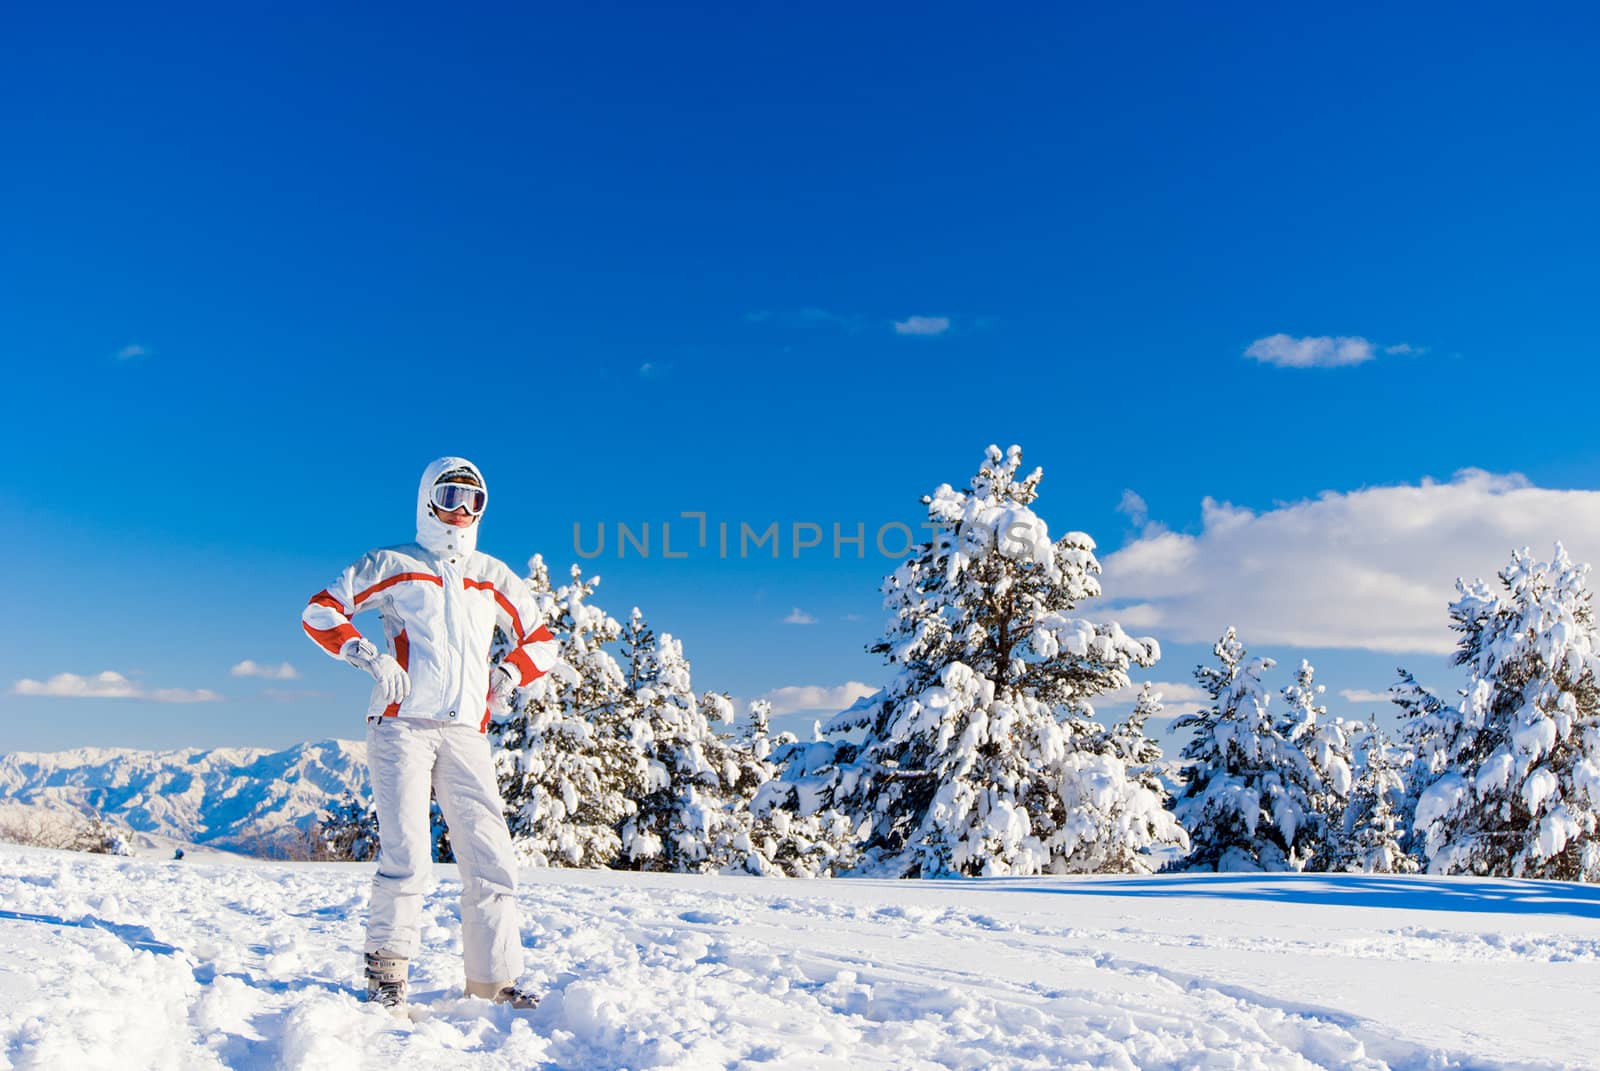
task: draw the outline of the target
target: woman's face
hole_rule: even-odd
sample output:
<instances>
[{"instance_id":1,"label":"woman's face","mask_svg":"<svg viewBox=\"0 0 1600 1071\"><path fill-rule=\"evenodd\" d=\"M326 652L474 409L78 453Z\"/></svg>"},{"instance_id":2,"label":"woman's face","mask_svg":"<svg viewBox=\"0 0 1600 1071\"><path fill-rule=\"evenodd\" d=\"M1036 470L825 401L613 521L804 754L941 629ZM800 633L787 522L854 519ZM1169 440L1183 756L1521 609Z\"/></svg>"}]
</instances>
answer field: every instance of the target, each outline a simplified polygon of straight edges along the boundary
<instances>
[{"instance_id":1,"label":"woman's face","mask_svg":"<svg viewBox=\"0 0 1600 1071\"><path fill-rule=\"evenodd\" d=\"M440 510L437 506L432 506L433 513L440 521L448 525L459 528L469 527L478 519L469 513L464 506L449 512Z\"/></svg>"}]
</instances>

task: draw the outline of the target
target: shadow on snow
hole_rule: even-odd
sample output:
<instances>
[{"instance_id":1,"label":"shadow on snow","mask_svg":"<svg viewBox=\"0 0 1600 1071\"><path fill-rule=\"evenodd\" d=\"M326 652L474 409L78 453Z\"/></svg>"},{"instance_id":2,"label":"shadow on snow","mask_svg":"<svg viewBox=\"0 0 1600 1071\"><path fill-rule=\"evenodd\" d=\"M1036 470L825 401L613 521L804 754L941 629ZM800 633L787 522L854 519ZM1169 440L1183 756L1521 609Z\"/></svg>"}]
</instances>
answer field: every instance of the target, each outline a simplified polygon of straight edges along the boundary
<instances>
[{"instance_id":1,"label":"shadow on snow","mask_svg":"<svg viewBox=\"0 0 1600 1071\"><path fill-rule=\"evenodd\" d=\"M1544 914L1600 919L1600 886L1554 881L1425 876L1400 876L1361 874L1317 874L1205 873L1122 877L1000 878L925 882L930 884L971 890L978 883L987 891L1085 896L1154 897L1249 900L1327 906L1507 914Z\"/></svg>"},{"instance_id":2,"label":"shadow on snow","mask_svg":"<svg viewBox=\"0 0 1600 1071\"><path fill-rule=\"evenodd\" d=\"M89 915L76 919L67 919L59 916L0 910L0 920L35 922L49 925L99 930L103 930L124 941L130 948L146 950L160 955L175 955L180 951L175 946L159 941L148 927L114 923Z\"/></svg>"}]
</instances>

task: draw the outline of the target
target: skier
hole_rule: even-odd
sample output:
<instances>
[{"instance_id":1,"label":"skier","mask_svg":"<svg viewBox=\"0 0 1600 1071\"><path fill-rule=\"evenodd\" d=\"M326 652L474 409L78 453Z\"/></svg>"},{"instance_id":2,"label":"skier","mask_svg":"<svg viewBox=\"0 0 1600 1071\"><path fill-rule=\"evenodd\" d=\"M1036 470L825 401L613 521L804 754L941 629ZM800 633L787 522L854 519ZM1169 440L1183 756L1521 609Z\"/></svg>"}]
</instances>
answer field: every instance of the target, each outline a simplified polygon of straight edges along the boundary
<instances>
[{"instance_id":1,"label":"skier","mask_svg":"<svg viewBox=\"0 0 1600 1071\"><path fill-rule=\"evenodd\" d=\"M556 661L556 645L525 585L503 562L475 550L477 528L487 502L486 484L476 466L460 457L443 457L427 466L418 489L415 543L369 551L311 599L303 613L303 628L328 654L366 671L376 680L367 709L368 764L381 835L365 943L367 998L403 1015L409 960L416 952L423 897L432 862L430 787L444 814L462 881L462 934L467 995L531 1009L538 998L516 984L523 968L519 921L515 905L516 868L486 733L491 714L508 710L514 690L542 676ZM380 653L349 621L364 610L378 610L389 649ZM497 625L513 646L498 663L490 665L491 641Z\"/></svg>"}]
</instances>

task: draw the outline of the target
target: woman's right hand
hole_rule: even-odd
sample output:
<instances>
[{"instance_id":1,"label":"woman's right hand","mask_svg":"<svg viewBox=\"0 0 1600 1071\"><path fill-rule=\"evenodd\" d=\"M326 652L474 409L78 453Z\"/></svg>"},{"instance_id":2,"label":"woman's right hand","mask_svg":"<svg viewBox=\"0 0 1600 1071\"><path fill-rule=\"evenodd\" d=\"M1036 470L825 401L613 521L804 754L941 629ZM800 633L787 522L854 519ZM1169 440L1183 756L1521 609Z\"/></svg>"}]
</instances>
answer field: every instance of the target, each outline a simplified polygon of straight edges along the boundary
<instances>
[{"instance_id":1,"label":"woman's right hand","mask_svg":"<svg viewBox=\"0 0 1600 1071\"><path fill-rule=\"evenodd\" d=\"M369 673L377 683L382 700L387 704L401 703L409 694L412 685L407 673L392 656L385 652L380 652L365 638L350 641L341 653L347 662Z\"/></svg>"}]
</instances>

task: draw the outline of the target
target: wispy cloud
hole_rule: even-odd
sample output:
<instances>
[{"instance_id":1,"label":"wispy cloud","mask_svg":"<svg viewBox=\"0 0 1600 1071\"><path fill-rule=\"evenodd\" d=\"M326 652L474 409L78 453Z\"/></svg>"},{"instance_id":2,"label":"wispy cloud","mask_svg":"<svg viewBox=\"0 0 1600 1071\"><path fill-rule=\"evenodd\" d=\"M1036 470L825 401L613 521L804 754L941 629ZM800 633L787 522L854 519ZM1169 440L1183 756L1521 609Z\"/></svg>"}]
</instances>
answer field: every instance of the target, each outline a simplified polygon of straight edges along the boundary
<instances>
[{"instance_id":1,"label":"wispy cloud","mask_svg":"<svg viewBox=\"0 0 1600 1071\"><path fill-rule=\"evenodd\" d=\"M671 362L656 362L648 361L643 363L637 368L638 376L643 379L658 380L664 378L670 373L673 366Z\"/></svg>"},{"instance_id":2,"label":"wispy cloud","mask_svg":"<svg viewBox=\"0 0 1600 1071\"><path fill-rule=\"evenodd\" d=\"M794 607L791 611L782 621L786 624L807 625L816 624L816 618L798 607Z\"/></svg>"},{"instance_id":3,"label":"wispy cloud","mask_svg":"<svg viewBox=\"0 0 1600 1071\"><path fill-rule=\"evenodd\" d=\"M1192 712L1209 702L1210 696L1194 683L1157 681L1149 682L1153 692L1158 693L1164 706L1162 717L1168 719ZM1128 686L1094 698L1092 705L1098 710L1123 710L1134 705L1145 682L1134 682Z\"/></svg>"},{"instance_id":4,"label":"wispy cloud","mask_svg":"<svg viewBox=\"0 0 1600 1071\"><path fill-rule=\"evenodd\" d=\"M1279 367L1302 368L1319 368L1349 366L1370 361L1381 353L1395 355L1420 353L1424 351L1405 343L1380 346L1361 336L1318 336L1296 337L1281 333L1255 340L1245 351L1245 356L1263 363Z\"/></svg>"},{"instance_id":5,"label":"wispy cloud","mask_svg":"<svg viewBox=\"0 0 1600 1071\"><path fill-rule=\"evenodd\" d=\"M60 673L43 682L26 678L16 681L12 689L13 694L29 696L61 698L132 698L164 703L185 703L219 701L223 696L208 689L188 689L176 688L146 689L118 672L108 670L95 675L85 676L69 673Z\"/></svg>"},{"instance_id":6,"label":"wispy cloud","mask_svg":"<svg viewBox=\"0 0 1600 1071\"><path fill-rule=\"evenodd\" d=\"M246 659L231 667L230 674L235 677L248 677L278 680L294 680L300 678L297 671L288 661L276 666L262 664Z\"/></svg>"},{"instance_id":7,"label":"wispy cloud","mask_svg":"<svg viewBox=\"0 0 1600 1071\"><path fill-rule=\"evenodd\" d=\"M1386 692L1363 689L1342 689L1337 693L1348 702L1359 704L1382 703L1390 703L1390 695Z\"/></svg>"},{"instance_id":8,"label":"wispy cloud","mask_svg":"<svg viewBox=\"0 0 1600 1071\"><path fill-rule=\"evenodd\" d=\"M1334 492L1261 512L1205 499L1198 535L1154 529L1103 559L1103 588L1122 624L1152 631L1165 640L1209 643L1232 624L1248 646L1332 647L1390 652L1449 652L1456 646L1445 609L1454 596L1457 576L1493 578L1519 546L1549 555L1556 539L1563 540L1576 561L1595 561L1600 552L1600 491L1539 489L1520 476L1465 470L1449 481Z\"/></svg>"},{"instance_id":9,"label":"wispy cloud","mask_svg":"<svg viewBox=\"0 0 1600 1071\"><path fill-rule=\"evenodd\" d=\"M120 361L131 361L148 355L152 352L145 346L138 344L129 344L116 351L114 358Z\"/></svg>"},{"instance_id":10,"label":"wispy cloud","mask_svg":"<svg viewBox=\"0 0 1600 1071\"><path fill-rule=\"evenodd\" d=\"M832 713L845 709L858 699L875 694L879 689L861 682L851 681L835 687L813 685L805 686L791 686L774 689L759 697L771 703L774 716L806 711L824 711Z\"/></svg>"},{"instance_id":11,"label":"wispy cloud","mask_svg":"<svg viewBox=\"0 0 1600 1071\"><path fill-rule=\"evenodd\" d=\"M1115 511L1128 517L1132 524L1136 527L1143 527L1150 517L1147 504L1141 496L1131 489L1125 489Z\"/></svg>"},{"instance_id":12,"label":"wispy cloud","mask_svg":"<svg viewBox=\"0 0 1600 1071\"><path fill-rule=\"evenodd\" d=\"M140 698L163 703L187 703L220 701L223 697L219 694L208 689L163 688L141 693Z\"/></svg>"},{"instance_id":13,"label":"wispy cloud","mask_svg":"<svg viewBox=\"0 0 1600 1071\"><path fill-rule=\"evenodd\" d=\"M952 326L949 317L913 315L904 320L893 322L894 332L901 335L918 336L936 336L944 333Z\"/></svg>"},{"instance_id":14,"label":"wispy cloud","mask_svg":"<svg viewBox=\"0 0 1600 1071\"><path fill-rule=\"evenodd\" d=\"M121 674L110 670L91 676L84 676L68 673L59 674L43 682L27 678L17 681L12 688L13 694L36 696L102 698L129 698L137 696L138 691L134 683Z\"/></svg>"}]
</instances>

